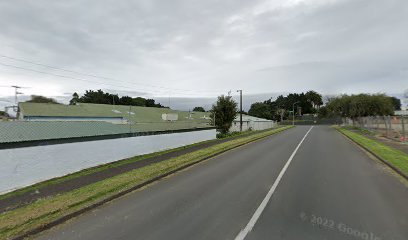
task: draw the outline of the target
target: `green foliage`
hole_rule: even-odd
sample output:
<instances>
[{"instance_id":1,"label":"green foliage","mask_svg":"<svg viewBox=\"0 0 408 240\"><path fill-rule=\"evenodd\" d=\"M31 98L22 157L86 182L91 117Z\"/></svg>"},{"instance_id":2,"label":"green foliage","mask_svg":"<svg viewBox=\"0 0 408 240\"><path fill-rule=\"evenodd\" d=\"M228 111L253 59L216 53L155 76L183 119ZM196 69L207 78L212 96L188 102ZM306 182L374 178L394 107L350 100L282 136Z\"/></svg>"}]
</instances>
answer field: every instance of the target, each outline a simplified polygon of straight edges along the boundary
<instances>
[{"instance_id":1,"label":"green foliage","mask_svg":"<svg viewBox=\"0 0 408 240\"><path fill-rule=\"evenodd\" d=\"M228 133L234 119L235 119L237 112L237 103L233 100L231 96L227 96L221 95L220 97L219 95L217 102L212 106L211 115L210 114L211 119L214 119L214 113L215 115L215 125L218 131L219 130L222 134Z\"/></svg>"},{"instance_id":2,"label":"green foliage","mask_svg":"<svg viewBox=\"0 0 408 240\"><path fill-rule=\"evenodd\" d=\"M75 91L73 95L72 94L72 99L70 100L69 105L76 105L76 104L79 100L79 96Z\"/></svg>"},{"instance_id":3,"label":"green foliage","mask_svg":"<svg viewBox=\"0 0 408 240\"><path fill-rule=\"evenodd\" d=\"M391 100L394 107L394 110L401 110L401 100L398 98L394 97L390 97Z\"/></svg>"},{"instance_id":4,"label":"green foliage","mask_svg":"<svg viewBox=\"0 0 408 240\"><path fill-rule=\"evenodd\" d=\"M345 117L349 117L353 119L360 117L369 116L392 115L394 111L394 107L391 98L383 94L359 94L357 95L342 95L342 96L330 99L327 105L328 112L334 115Z\"/></svg>"},{"instance_id":5,"label":"green foliage","mask_svg":"<svg viewBox=\"0 0 408 240\"><path fill-rule=\"evenodd\" d=\"M270 120L273 119L274 111L274 110L271 105L266 102L257 102L252 104L250 109L248 112L249 115Z\"/></svg>"},{"instance_id":6,"label":"green foliage","mask_svg":"<svg viewBox=\"0 0 408 240\"><path fill-rule=\"evenodd\" d=\"M55 99L46 97L44 96L36 95L32 95L31 98L32 99L25 102L38 103L43 103L60 104Z\"/></svg>"},{"instance_id":7,"label":"green foliage","mask_svg":"<svg viewBox=\"0 0 408 240\"><path fill-rule=\"evenodd\" d=\"M312 103L314 109L315 108L319 108L322 104L323 106L322 95L314 91L308 91L305 95L305 99L311 103Z\"/></svg>"},{"instance_id":8,"label":"green foliage","mask_svg":"<svg viewBox=\"0 0 408 240\"><path fill-rule=\"evenodd\" d=\"M116 94L111 94L107 92L106 93L101 90L94 91L92 90L87 90L83 96L79 97L77 93L73 93L73 98L71 99L70 104L73 105L77 103L85 103L104 104L127 105L136 106L153 107L157 107L161 108L163 107L160 103L156 103L154 99L147 99L140 97L133 98L128 96L124 96L120 97Z\"/></svg>"},{"instance_id":9,"label":"green foliage","mask_svg":"<svg viewBox=\"0 0 408 240\"><path fill-rule=\"evenodd\" d=\"M253 131L251 130L243 132L238 132L222 133L217 133L216 138L219 139L227 138L243 135L249 134L249 133Z\"/></svg>"},{"instance_id":10,"label":"green foliage","mask_svg":"<svg viewBox=\"0 0 408 240\"><path fill-rule=\"evenodd\" d=\"M320 94L314 91L309 91L305 93L292 93L285 96L281 95L277 97L276 101L268 100L263 102L259 102L252 104L248 114L252 116L263 118L271 120L281 120L281 115L286 118L289 116L289 112L292 111L293 105L295 102L299 102L296 105L296 109L300 110L301 114L309 114L316 113L322 104L323 104L322 97Z\"/></svg>"},{"instance_id":11,"label":"green foliage","mask_svg":"<svg viewBox=\"0 0 408 240\"><path fill-rule=\"evenodd\" d=\"M193 111L196 112L205 112L205 109L202 107L194 107Z\"/></svg>"},{"instance_id":12,"label":"green foliage","mask_svg":"<svg viewBox=\"0 0 408 240\"><path fill-rule=\"evenodd\" d=\"M329 112L326 106L323 106L319 108L317 112L319 117L320 118L324 118L329 117Z\"/></svg>"}]
</instances>

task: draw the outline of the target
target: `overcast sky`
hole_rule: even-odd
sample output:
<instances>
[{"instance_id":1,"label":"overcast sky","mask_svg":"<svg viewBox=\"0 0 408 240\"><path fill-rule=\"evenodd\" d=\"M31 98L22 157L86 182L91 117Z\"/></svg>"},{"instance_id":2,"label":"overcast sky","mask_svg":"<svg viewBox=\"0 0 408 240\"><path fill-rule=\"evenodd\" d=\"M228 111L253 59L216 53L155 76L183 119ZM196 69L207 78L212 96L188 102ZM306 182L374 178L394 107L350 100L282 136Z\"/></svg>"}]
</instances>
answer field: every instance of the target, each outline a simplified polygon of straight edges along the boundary
<instances>
[{"instance_id":1,"label":"overcast sky","mask_svg":"<svg viewBox=\"0 0 408 240\"><path fill-rule=\"evenodd\" d=\"M275 0L271 1L249 0L160 0L123 0L119 1L83 0L57 1L53 0L17 1L0 0L0 101L14 94L9 85L21 85L29 88L20 90L26 94L39 94L63 98L75 91L82 92L86 89L102 89L134 96L159 97L211 97L242 89L248 94L307 91L313 89L324 94L355 93L362 92L400 94L408 87L408 0ZM69 71L33 64L34 63L65 69Z\"/></svg>"}]
</instances>

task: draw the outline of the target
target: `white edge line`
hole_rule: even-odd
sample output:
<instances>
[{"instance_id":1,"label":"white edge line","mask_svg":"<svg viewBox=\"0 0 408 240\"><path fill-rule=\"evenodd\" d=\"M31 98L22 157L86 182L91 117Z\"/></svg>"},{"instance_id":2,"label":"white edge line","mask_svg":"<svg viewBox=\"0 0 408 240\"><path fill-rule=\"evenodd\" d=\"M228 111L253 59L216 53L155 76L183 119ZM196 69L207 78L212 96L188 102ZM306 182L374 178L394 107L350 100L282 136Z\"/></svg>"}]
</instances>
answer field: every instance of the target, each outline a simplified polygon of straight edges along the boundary
<instances>
[{"instance_id":1,"label":"white edge line","mask_svg":"<svg viewBox=\"0 0 408 240\"><path fill-rule=\"evenodd\" d=\"M313 126L311 126L304 136L295 149L282 169L274 183L261 203L244 229L241 230L239 234L235 237L235 240L244 240L248 233L251 232L257 221L261 215L270 199L275 191L278 185L290 164L295 155L303 142L306 138L310 131L312 130Z\"/></svg>"}]
</instances>

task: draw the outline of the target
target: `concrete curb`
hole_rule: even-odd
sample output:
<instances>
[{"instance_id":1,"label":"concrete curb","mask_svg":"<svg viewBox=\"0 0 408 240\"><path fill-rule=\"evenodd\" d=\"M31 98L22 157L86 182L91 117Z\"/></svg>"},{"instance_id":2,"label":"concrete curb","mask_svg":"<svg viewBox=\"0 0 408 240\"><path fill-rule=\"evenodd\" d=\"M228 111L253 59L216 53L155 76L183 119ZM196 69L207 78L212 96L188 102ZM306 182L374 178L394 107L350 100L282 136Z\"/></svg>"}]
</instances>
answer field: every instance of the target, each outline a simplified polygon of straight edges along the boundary
<instances>
[{"instance_id":1,"label":"concrete curb","mask_svg":"<svg viewBox=\"0 0 408 240\"><path fill-rule=\"evenodd\" d=\"M374 152L356 141L350 137L345 134L341 131L339 129L335 128L338 132L339 132L344 136L346 137L359 146L382 162L392 169L401 176L407 180L408 180L408 176L399 169L394 166L383 158Z\"/></svg>"},{"instance_id":2,"label":"concrete curb","mask_svg":"<svg viewBox=\"0 0 408 240\"><path fill-rule=\"evenodd\" d=\"M268 135L254 139L248 142L243 143L236 146L211 155L204 158L187 164L164 174L155 177L147 181L134 186L126 190L122 191L107 198L97 202L91 205L81 209L73 212L39 227L33 229L23 234L10 238L13 240L22 240L26 238L40 233L51 228L61 224L69 220L82 214L105 204L109 202L125 195L150 184L155 182L168 176L190 167L199 163L217 156L226 152L240 147L266 138L292 128L288 128L286 129L282 129L269 135Z\"/></svg>"}]
</instances>

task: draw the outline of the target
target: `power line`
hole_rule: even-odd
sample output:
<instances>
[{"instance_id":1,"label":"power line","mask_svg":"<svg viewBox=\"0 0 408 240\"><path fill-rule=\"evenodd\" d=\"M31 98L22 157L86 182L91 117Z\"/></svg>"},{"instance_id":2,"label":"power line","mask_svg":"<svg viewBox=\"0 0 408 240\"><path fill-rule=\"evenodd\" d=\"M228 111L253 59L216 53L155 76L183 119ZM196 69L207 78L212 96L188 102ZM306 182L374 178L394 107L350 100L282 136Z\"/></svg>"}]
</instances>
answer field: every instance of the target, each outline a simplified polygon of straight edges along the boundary
<instances>
[{"instance_id":1,"label":"power line","mask_svg":"<svg viewBox=\"0 0 408 240\"><path fill-rule=\"evenodd\" d=\"M75 71L50 65L36 62L23 59L19 58L12 57L1 54L0 53L0 57L13 60L27 63L48 68L67 72L85 76L102 79L115 81L119 80L115 79L103 76L85 73ZM149 87L158 88L169 90L178 91L195 92L220 93L217 91L213 91L197 90L181 89L175 88L171 88L160 86L143 83L138 82L138 84L144 85ZM131 84L135 84L137 82L119 81L120 82ZM25 69L23 68L21 67L21 69Z\"/></svg>"},{"instance_id":2,"label":"power line","mask_svg":"<svg viewBox=\"0 0 408 240\"><path fill-rule=\"evenodd\" d=\"M2 66L14 68L27 71L35 72L37 73L49 75L62 78L71 79L85 82L94 83L102 85L106 85L116 87L124 88L129 89L129 86L127 86L115 84L100 82L98 82L91 80L80 78L74 77L58 74L47 72L37 70L29 68L22 67L14 65L2 63L0 63ZM143 89L138 88L140 89L133 88L134 90L150 92L152 93L154 91ZM192 95L196 96L198 94L191 94L193 93L187 94L189 93L182 93L185 95Z\"/></svg>"}]
</instances>

